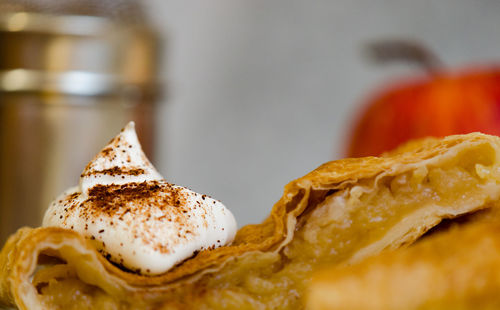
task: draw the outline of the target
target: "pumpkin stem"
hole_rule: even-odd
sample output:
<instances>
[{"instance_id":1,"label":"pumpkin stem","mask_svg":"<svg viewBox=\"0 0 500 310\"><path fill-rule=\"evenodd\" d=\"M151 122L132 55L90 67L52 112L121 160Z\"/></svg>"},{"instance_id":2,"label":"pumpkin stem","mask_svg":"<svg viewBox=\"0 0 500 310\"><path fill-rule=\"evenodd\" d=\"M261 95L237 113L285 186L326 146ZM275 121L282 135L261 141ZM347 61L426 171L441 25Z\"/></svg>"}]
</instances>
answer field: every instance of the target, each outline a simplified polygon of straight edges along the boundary
<instances>
[{"instance_id":1,"label":"pumpkin stem","mask_svg":"<svg viewBox=\"0 0 500 310\"><path fill-rule=\"evenodd\" d=\"M377 63L385 63L398 61L402 61L407 63L411 62L417 65L426 71L431 74L441 70L443 68L443 64L439 58L435 54L422 44L416 41L400 39L389 39L385 40L379 40L367 44L366 49L367 54L370 59L371 60Z\"/></svg>"}]
</instances>

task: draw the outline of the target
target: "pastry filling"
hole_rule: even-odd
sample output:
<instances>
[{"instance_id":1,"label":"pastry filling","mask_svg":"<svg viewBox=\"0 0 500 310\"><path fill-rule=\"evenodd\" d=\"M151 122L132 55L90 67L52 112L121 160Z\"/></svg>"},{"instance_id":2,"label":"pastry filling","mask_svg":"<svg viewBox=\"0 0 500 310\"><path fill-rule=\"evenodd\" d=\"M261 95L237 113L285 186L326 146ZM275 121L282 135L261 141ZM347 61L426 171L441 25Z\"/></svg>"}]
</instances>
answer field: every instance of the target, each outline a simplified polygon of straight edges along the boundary
<instances>
[{"instance_id":1,"label":"pastry filling","mask_svg":"<svg viewBox=\"0 0 500 310\"><path fill-rule=\"evenodd\" d=\"M179 303L187 307L195 307L200 301L208 308L226 309L241 308L266 308L295 309L304 307L302 299L312 273L325 264L348 264L369 255L373 255L385 249L391 249L410 244L443 219L452 218L488 207L490 202L498 200L500 196L500 167L496 165L496 152L490 145L479 145L475 148L465 150L438 166L432 163L392 176L389 171L374 178L363 180L327 195L323 201L307 210L299 219L293 240L280 251L267 253L255 252L233 260L215 275L206 275L193 286L186 286L171 294L165 292L165 302L175 305ZM77 288L79 296L99 293L99 288L84 284L74 276L53 279L45 282L34 283L47 304L65 305L71 310L73 295L57 294L56 287L65 287L66 292ZM105 300L113 297L102 295Z\"/></svg>"}]
</instances>

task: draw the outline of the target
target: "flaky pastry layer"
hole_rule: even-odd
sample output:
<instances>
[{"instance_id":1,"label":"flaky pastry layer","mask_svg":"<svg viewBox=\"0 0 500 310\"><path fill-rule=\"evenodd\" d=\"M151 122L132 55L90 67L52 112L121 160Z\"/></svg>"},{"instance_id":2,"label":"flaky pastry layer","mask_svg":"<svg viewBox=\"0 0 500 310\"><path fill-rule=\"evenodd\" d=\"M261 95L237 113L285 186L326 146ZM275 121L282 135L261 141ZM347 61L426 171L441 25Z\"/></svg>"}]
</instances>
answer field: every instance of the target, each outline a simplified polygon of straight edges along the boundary
<instances>
[{"instance_id":1,"label":"flaky pastry layer","mask_svg":"<svg viewBox=\"0 0 500 310\"><path fill-rule=\"evenodd\" d=\"M96 251L91 242L75 232L54 228L23 228L11 237L0 254L0 303L17 306L22 309L79 308L87 307L116 309L127 308L207 308L230 309L302 308L304 292L314 271L328 264L350 264L388 249L393 249L410 244L442 220L490 207L500 196L500 140L496 137L476 133L438 139L426 139L411 143L383 156L340 160L324 164L305 176L288 184L281 199L274 206L269 217L262 224L246 226L240 229L232 245L202 252L162 275L151 277L139 275L119 268L108 261Z\"/></svg>"},{"instance_id":2,"label":"flaky pastry layer","mask_svg":"<svg viewBox=\"0 0 500 310\"><path fill-rule=\"evenodd\" d=\"M468 219L463 223L454 225L441 232L435 233L410 247L371 257L355 265L344 267L339 266L323 270L315 276L309 289L307 309L313 310L334 309L364 310L461 309L496 309L500 308L500 255L500 215L487 212L472 220Z\"/></svg>"}]
</instances>

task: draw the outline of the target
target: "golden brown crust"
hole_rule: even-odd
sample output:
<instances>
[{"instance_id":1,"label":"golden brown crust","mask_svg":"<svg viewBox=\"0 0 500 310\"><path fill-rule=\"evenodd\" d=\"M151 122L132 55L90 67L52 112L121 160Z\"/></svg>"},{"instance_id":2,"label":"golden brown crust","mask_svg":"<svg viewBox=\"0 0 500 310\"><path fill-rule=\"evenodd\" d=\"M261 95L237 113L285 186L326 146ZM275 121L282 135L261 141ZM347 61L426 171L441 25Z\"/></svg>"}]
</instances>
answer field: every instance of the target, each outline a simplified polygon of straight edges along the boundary
<instances>
[{"instance_id":1,"label":"golden brown crust","mask_svg":"<svg viewBox=\"0 0 500 310\"><path fill-rule=\"evenodd\" d=\"M410 247L380 254L355 265L344 267L338 266L323 270L313 278L308 298L308 309L314 310L331 309L409 310L414 309L497 309L500 305L500 275L497 271L500 267L500 217L498 213L487 212L479 217L435 234Z\"/></svg>"},{"instance_id":2,"label":"golden brown crust","mask_svg":"<svg viewBox=\"0 0 500 310\"><path fill-rule=\"evenodd\" d=\"M370 179L382 174L387 175L394 175L408 171L428 160L435 160L439 157L460 148L465 149L475 145L486 144L496 150L496 155L500 156L500 138L477 133L467 135L451 136L444 139L427 139L410 143L382 157L371 157L339 160L324 164L308 174L286 185L283 196L274 206L269 217L261 224L245 226L239 230L232 245L202 252L162 275L156 276L144 276L124 271L108 261L94 249L88 241L78 234L67 230L51 228L22 229L11 238L0 254L0 273L0 302L11 304L15 301L20 306L22 302L21 295L29 291L29 277L34 271L38 254L50 248L59 248L61 243L67 245L59 250L59 255L70 264L74 262L79 276L113 294L119 297L130 291L145 293L153 288L163 289L196 281L202 274L214 272L223 267L228 260L256 251L278 251L292 240L297 223L297 218L305 212L307 208L315 206L330 192L340 189L364 179ZM88 274L94 275L100 280L92 280ZM84 260L80 257L85 254Z\"/></svg>"},{"instance_id":3,"label":"golden brown crust","mask_svg":"<svg viewBox=\"0 0 500 310\"><path fill-rule=\"evenodd\" d=\"M38 264L39 255L46 253L57 253L57 257L61 258L74 268L79 277L90 284L97 284L110 294L121 297L125 294L124 283L119 280L109 278L103 264L104 259L88 241L76 232L64 229L51 227L47 228L22 228L8 240L0 255L0 261L2 265L0 276L1 301L7 305L16 305L22 309L37 309L36 289L31 283L30 278Z\"/></svg>"},{"instance_id":4,"label":"golden brown crust","mask_svg":"<svg viewBox=\"0 0 500 310\"><path fill-rule=\"evenodd\" d=\"M19 239L22 239L24 230L20 229L17 233L13 235L9 238L4 246L0 256L0 298L6 305L14 307L15 303L13 295L14 289L12 286L12 270L15 264L14 258L18 257L17 256L17 248L15 247Z\"/></svg>"}]
</instances>

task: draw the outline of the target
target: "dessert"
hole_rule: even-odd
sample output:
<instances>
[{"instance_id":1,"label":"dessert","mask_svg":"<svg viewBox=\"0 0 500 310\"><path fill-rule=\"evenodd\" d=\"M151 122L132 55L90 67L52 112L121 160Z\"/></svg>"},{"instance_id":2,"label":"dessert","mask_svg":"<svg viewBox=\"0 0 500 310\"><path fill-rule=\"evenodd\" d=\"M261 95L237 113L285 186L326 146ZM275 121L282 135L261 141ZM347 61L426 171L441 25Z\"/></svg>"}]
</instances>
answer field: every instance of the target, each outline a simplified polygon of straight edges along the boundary
<instances>
[{"instance_id":1,"label":"dessert","mask_svg":"<svg viewBox=\"0 0 500 310\"><path fill-rule=\"evenodd\" d=\"M500 138L476 133L437 139L426 139L410 143L384 156L340 160L324 164L305 176L291 182L286 186L282 197L274 206L269 217L262 223L241 228L230 245L204 250L163 273L155 275L142 274L121 268L102 255L91 241L74 230L50 227L23 228L10 238L0 254L0 302L23 309L54 308L76 309L86 307L118 309L124 308L171 309L202 308L206 309L267 308L295 309L304 307L304 295L313 273L326 265L342 265L351 264L389 249L395 249L409 245L442 220L494 207L500 196Z\"/></svg>"},{"instance_id":2,"label":"dessert","mask_svg":"<svg viewBox=\"0 0 500 310\"><path fill-rule=\"evenodd\" d=\"M53 226L74 230L92 241L95 247L110 261L140 274L151 275L163 273L200 250L222 246L231 242L236 232L236 222L230 211L220 202L205 195L196 193L186 188L168 183L156 170L143 153L134 129L132 121L89 163L81 174L79 186L73 187L64 192L51 203L45 214L42 226Z\"/></svg>"},{"instance_id":3,"label":"dessert","mask_svg":"<svg viewBox=\"0 0 500 310\"><path fill-rule=\"evenodd\" d=\"M404 310L419 309L498 309L500 305L500 275L498 271L500 264L500 215L491 216L488 211L486 219L467 220L463 225L453 226L448 230L433 234L410 247L372 257L356 265L323 270L313 278L308 298L308 310L330 309Z\"/></svg>"}]
</instances>

